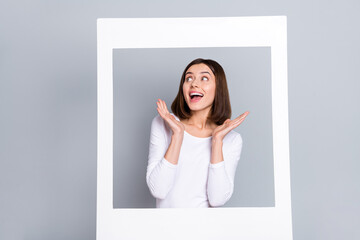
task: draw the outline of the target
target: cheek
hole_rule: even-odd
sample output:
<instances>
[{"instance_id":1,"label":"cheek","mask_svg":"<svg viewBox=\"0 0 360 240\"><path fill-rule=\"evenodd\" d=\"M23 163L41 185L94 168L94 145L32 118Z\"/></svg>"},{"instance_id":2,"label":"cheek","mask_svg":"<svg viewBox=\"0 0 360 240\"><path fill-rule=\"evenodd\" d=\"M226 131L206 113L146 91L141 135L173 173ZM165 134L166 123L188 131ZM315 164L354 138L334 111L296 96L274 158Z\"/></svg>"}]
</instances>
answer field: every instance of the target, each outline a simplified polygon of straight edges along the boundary
<instances>
[{"instance_id":1,"label":"cheek","mask_svg":"<svg viewBox=\"0 0 360 240\"><path fill-rule=\"evenodd\" d=\"M187 96L186 89L185 84L184 86L183 84L182 92L185 99L186 100L187 99L186 94Z\"/></svg>"},{"instance_id":2,"label":"cheek","mask_svg":"<svg viewBox=\"0 0 360 240\"><path fill-rule=\"evenodd\" d=\"M215 86L211 86L210 88L210 85L207 91L209 96L214 97L215 95L216 90Z\"/></svg>"}]
</instances>

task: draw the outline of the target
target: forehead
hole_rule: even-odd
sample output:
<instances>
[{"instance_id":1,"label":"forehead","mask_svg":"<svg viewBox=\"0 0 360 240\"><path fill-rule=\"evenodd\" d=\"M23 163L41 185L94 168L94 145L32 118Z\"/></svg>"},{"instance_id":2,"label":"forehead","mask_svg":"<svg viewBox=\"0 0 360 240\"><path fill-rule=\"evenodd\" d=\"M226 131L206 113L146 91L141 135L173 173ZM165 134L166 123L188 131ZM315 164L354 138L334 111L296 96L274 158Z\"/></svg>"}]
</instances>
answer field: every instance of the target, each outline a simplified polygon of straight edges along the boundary
<instances>
[{"instance_id":1,"label":"forehead","mask_svg":"<svg viewBox=\"0 0 360 240\"><path fill-rule=\"evenodd\" d=\"M191 66L186 72L186 73L191 72L195 74L203 72L209 72L212 76L213 74L211 70L206 64L200 63L201 64L196 64Z\"/></svg>"}]
</instances>

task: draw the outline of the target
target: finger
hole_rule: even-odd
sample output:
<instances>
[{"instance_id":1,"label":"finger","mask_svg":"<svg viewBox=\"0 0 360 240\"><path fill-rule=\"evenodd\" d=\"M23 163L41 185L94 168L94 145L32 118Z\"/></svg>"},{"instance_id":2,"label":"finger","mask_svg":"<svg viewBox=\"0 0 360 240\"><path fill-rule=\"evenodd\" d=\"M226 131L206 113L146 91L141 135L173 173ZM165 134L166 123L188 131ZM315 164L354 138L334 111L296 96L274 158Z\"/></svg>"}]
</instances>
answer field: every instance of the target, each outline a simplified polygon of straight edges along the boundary
<instances>
[{"instance_id":1,"label":"finger","mask_svg":"<svg viewBox=\"0 0 360 240\"><path fill-rule=\"evenodd\" d=\"M161 111L162 108L161 101L162 100L158 99L157 104L158 107Z\"/></svg>"},{"instance_id":2,"label":"finger","mask_svg":"<svg viewBox=\"0 0 360 240\"><path fill-rule=\"evenodd\" d=\"M162 100L160 98L160 100L159 104L162 111L164 115L167 113L166 108L166 106Z\"/></svg>"},{"instance_id":3,"label":"finger","mask_svg":"<svg viewBox=\"0 0 360 240\"><path fill-rule=\"evenodd\" d=\"M244 120L247 115L248 114L242 114L236 118L229 123L229 125L235 128L240 125L243 120L244 122Z\"/></svg>"},{"instance_id":4,"label":"finger","mask_svg":"<svg viewBox=\"0 0 360 240\"><path fill-rule=\"evenodd\" d=\"M249 113L250 112L245 112L242 114L237 118L241 119L245 118Z\"/></svg>"},{"instance_id":5,"label":"finger","mask_svg":"<svg viewBox=\"0 0 360 240\"><path fill-rule=\"evenodd\" d=\"M223 131L229 132L239 126L244 120L249 113L250 112L245 112L233 120L228 119L224 121L223 125L221 125L221 129L218 130Z\"/></svg>"},{"instance_id":6,"label":"finger","mask_svg":"<svg viewBox=\"0 0 360 240\"><path fill-rule=\"evenodd\" d=\"M234 119L236 123L239 121L241 121L245 119L249 113L250 112L246 112L242 114L235 119Z\"/></svg>"},{"instance_id":7,"label":"finger","mask_svg":"<svg viewBox=\"0 0 360 240\"><path fill-rule=\"evenodd\" d=\"M159 101L156 102L157 108L158 112L160 110L160 106Z\"/></svg>"},{"instance_id":8,"label":"finger","mask_svg":"<svg viewBox=\"0 0 360 240\"><path fill-rule=\"evenodd\" d=\"M167 110L166 103L162 100L161 100L161 104L165 114L166 112L167 114Z\"/></svg>"},{"instance_id":9,"label":"finger","mask_svg":"<svg viewBox=\"0 0 360 240\"><path fill-rule=\"evenodd\" d=\"M235 128L239 126L245 119L246 116L241 118L236 121L235 122Z\"/></svg>"},{"instance_id":10,"label":"finger","mask_svg":"<svg viewBox=\"0 0 360 240\"><path fill-rule=\"evenodd\" d=\"M158 102L161 109L163 108L162 100L160 99L158 99Z\"/></svg>"},{"instance_id":11,"label":"finger","mask_svg":"<svg viewBox=\"0 0 360 240\"><path fill-rule=\"evenodd\" d=\"M162 99L161 101L161 105L165 112L166 112L166 105L164 101Z\"/></svg>"},{"instance_id":12,"label":"finger","mask_svg":"<svg viewBox=\"0 0 360 240\"><path fill-rule=\"evenodd\" d=\"M161 103L161 99L158 99L157 103L161 106L162 104Z\"/></svg>"},{"instance_id":13,"label":"finger","mask_svg":"<svg viewBox=\"0 0 360 240\"><path fill-rule=\"evenodd\" d=\"M161 117L164 118L164 114L163 110L159 107L158 106L157 110Z\"/></svg>"},{"instance_id":14,"label":"finger","mask_svg":"<svg viewBox=\"0 0 360 240\"><path fill-rule=\"evenodd\" d=\"M241 119L242 118L248 117L246 116L250 113L247 111L245 112L241 115Z\"/></svg>"},{"instance_id":15,"label":"finger","mask_svg":"<svg viewBox=\"0 0 360 240\"><path fill-rule=\"evenodd\" d=\"M163 110L162 106L160 102L157 102L158 111L162 112L161 113L162 115L164 111Z\"/></svg>"},{"instance_id":16,"label":"finger","mask_svg":"<svg viewBox=\"0 0 360 240\"><path fill-rule=\"evenodd\" d=\"M239 126L244 120L244 118L239 118L241 119L238 119L235 121L234 122L235 127Z\"/></svg>"},{"instance_id":17,"label":"finger","mask_svg":"<svg viewBox=\"0 0 360 240\"><path fill-rule=\"evenodd\" d=\"M166 104L163 100L159 99L159 103L162 113L162 117L168 121L169 116L171 116L171 115L168 110L166 106Z\"/></svg>"},{"instance_id":18,"label":"finger","mask_svg":"<svg viewBox=\"0 0 360 240\"><path fill-rule=\"evenodd\" d=\"M224 125L225 124L231 121L232 120L228 119L224 121Z\"/></svg>"},{"instance_id":19,"label":"finger","mask_svg":"<svg viewBox=\"0 0 360 240\"><path fill-rule=\"evenodd\" d=\"M160 98L158 102L157 101L158 111L162 118L164 118L166 114L166 112L163 106L163 103L162 105Z\"/></svg>"},{"instance_id":20,"label":"finger","mask_svg":"<svg viewBox=\"0 0 360 240\"><path fill-rule=\"evenodd\" d=\"M167 106L164 100L163 102L164 108L166 113L169 113Z\"/></svg>"},{"instance_id":21,"label":"finger","mask_svg":"<svg viewBox=\"0 0 360 240\"><path fill-rule=\"evenodd\" d=\"M240 119L236 124L236 127L240 125L245 119L246 118L244 118Z\"/></svg>"}]
</instances>

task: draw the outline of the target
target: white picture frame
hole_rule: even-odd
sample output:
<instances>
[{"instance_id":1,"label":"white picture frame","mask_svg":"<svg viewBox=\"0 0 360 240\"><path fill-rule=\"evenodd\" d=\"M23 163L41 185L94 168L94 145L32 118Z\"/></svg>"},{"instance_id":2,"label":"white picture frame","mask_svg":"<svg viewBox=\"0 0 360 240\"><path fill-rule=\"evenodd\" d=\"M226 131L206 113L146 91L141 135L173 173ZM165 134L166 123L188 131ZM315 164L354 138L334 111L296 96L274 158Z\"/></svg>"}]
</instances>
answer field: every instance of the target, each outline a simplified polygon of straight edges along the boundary
<instances>
[{"instance_id":1,"label":"white picture frame","mask_svg":"<svg viewBox=\"0 0 360 240\"><path fill-rule=\"evenodd\" d=\"M287 74L287 21L286 16L258 16L254 17L210 17L188 18L105 18L97 20L97 54L98 79L97 84L98 103L97 180L97 199L96 236L97 240L127 239L195 239L199 240L204 239L241 239L292 240L292 226L289 145ZM275 207L247 207L194 209L190 208L146 209L113 209L113 49L142 48L174 48L229 47L265 47L271 47L271 77L274 171ZM202 36L188 38L188 36Z\"/></svg>"}]
</instances>

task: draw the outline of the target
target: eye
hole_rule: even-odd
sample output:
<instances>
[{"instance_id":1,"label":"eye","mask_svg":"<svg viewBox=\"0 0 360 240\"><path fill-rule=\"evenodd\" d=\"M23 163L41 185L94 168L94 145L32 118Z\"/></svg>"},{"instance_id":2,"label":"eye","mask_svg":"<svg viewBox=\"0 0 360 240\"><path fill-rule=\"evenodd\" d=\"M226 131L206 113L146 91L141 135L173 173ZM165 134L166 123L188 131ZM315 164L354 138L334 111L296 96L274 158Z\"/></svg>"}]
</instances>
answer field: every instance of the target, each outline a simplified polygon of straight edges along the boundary
<instances>
[{"instance_id":1,"label":"eye","mask_svg":"<svg viewBox=\"0 0 360 240\"><path fill-rule=\"evenodd\" d=\"M208 81L209 80L208 77L204 77L206 76L202 77L202 80Z\"/></svg>"},{"instance_id":2,"label":"eye","mask_svg":"<svg viewBox=\"0 0 360 240\"><path fill-rule=\"evenodd\" d=\"M193 80L192 79L192 77L188 77L184 80L189 81Z\"/></svg>"}]
</instances>

